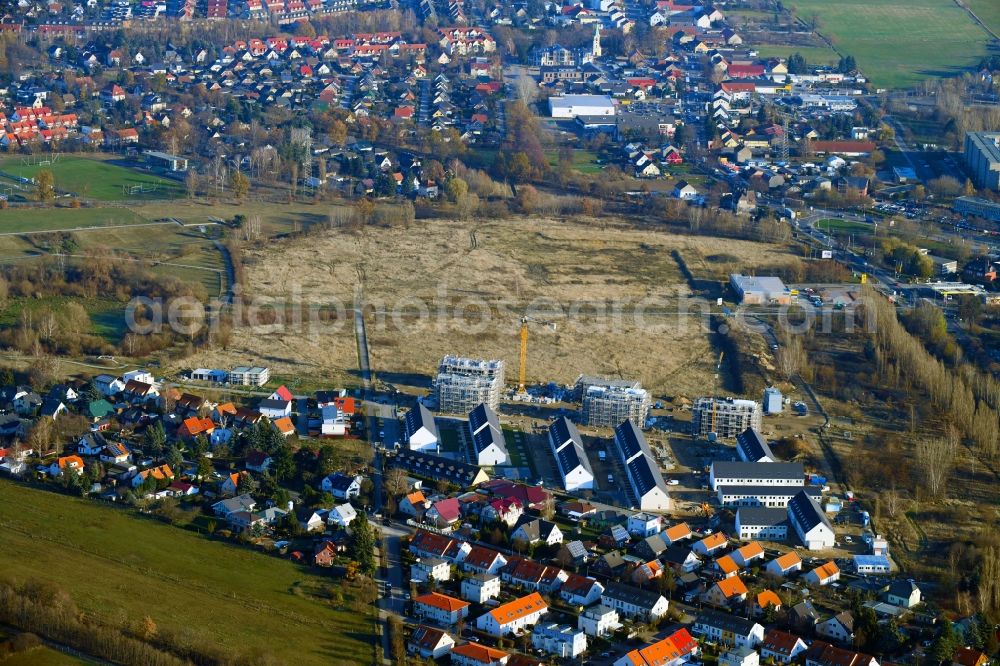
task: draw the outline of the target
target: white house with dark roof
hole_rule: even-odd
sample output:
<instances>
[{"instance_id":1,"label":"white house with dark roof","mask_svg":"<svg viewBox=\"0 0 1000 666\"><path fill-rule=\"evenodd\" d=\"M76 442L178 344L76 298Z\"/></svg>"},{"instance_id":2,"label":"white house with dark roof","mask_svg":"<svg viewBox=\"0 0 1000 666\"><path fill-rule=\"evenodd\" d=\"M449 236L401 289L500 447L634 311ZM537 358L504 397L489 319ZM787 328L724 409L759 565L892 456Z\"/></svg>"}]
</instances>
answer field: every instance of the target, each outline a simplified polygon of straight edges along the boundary
<instances>
[{"instance_id":1,"label":"white house with dark roof","mask_svg":"<svg viewBox=\"0 0 1000 666\"><path fill-rule=\"evenodd\" d=\"M778 462L776 458L763 436L756 430L752 428L748 428L736 436L736 445L737 453L743 462L764 463Z\"/></svg>"},{"instance_id":2,"label":"white house with dark roof","mask_svg":"<svg viewBox=\"0 0 1000 666\"><path fill-rule=\"evenodd\" d=\"M835 534L832 526L824 511L814 499L805 491L801 491L792 498L788 505L788 511L789 521L805 547L810 550L820 550L833 548L835 543Z\"/></svg>"},{"instance_id":3,"label":"white house with dark roof","mask_svg":"<svg viewBox=\"0 0 1000 666\"><path fill-rule=\"evenodd\" d=\"M497 414L491 407L483 403L478 406L469 413L469 431L473 446L474 463L480 466L493 466L506 464L509 458L503 433Z\"/></svg>"},{"instance_id":4,"label":"white house with dark roof","mask_svg":"<svg viewBox=\"0 0 1000 666\"><path fill-rule=\"evenodd\" d=\"M616 426L612 448L625 469L628 482L639 508L644 511L668 511L671 506L669 494L661 473L642 432L630 419Z\"/></svg>"},{"instance_id":5,"label":"white house with dark roof","mask_svg":"<svg viewBox=\"0 0 1000 666\"><path fill-rule=\"evenodd\" d=\"M581 437L574 423L564 416L553 421L548 430L548 441L559 471L566 492L589 489L594 488L594 474L588 457L584 449Z\"/></svg>"},{"instance_id":6,"label":"white house with dark roof","mask_svg":"<svg viewBox=\"0 0 1000 666\"><path fill-rule=\"evenodd\" d=\"M439 444L439 432L432 413L421 403L419 403L407 413L404 420L404 433L408 446L411 450L435 452Z\"/></svg>"}]
</instances>

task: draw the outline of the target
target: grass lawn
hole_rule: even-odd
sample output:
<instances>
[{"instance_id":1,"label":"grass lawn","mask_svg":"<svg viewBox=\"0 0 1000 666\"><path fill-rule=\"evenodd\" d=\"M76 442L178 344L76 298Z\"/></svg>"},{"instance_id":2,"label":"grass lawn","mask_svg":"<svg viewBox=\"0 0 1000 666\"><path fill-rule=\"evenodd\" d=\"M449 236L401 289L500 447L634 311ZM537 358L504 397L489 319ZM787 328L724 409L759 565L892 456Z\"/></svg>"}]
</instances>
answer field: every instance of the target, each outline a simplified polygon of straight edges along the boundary
<instances>
[{"instance_id":1,"label":"grass lawn","mask_svg":"<svg viewBox=\"0 0 1000 666\"><path fill-rule=\"evenodd\" d=\"M827 47L817 47L782 45L762 45L755 48L761 58L781 57L786 59L793 54L797 53L804 57L809 64L822 65L836 65L839 61L839 55L833 50Z\"/></svg>"},{"instance_id":2,"label":"grass lawn","mask_svg":"<svg viewBox=\"0 0 1000 666\"><path fill-rule=\"evenodd\" d=\"M448 427L439 427L440 443L442 453L454 453L456 454L460 452L460 443L458 431L456 429Z\"/></svg>"},{"instance_id":3,"label":"grass lawn","mask_svg":"<svg viewBox=\"0 0 1000 666\"><path fill-rule=\"evenodd\" d=\"M135 621L148 614L162 630L169 628L197 644L214 645L231 653L270 653L280 662L300 664L355 664L372 662L372 616L352 610L348 601L339 609L325 598L333 588L350 595L346 585L279 558L274 558L237 546L209 540L182 529L147 520L89 500L73 498L0 480L0 522L5 536L0 542L0 556L8 576L54 580L71 595L83 611L110 622Z\"/></svg>"},{"instance_id":4,"label":"grass lawn","mask_svg":"<svg viewBox=\"0 0 1000 666\"><path fill-rule=\"evenodd\" d=\"M48 165L25 164L22 157L12 157L0 163L0 171L20 177L32 178L43 169L53 172L57 191L70 192L83 198L107 201L172 198L181 195L184 188L176 181L165 179L155 174L122 166L100 158L68 156ZM145 191L129 193L122 190L126 187L142 186ZM13 182L8 178L0 177L0 184L6 185Z\"/></svg>"},{"instance_id":5,"label":"grass lawn","mask_svg":"<svg viewBox=\"0 0 1000 666\"><path fill-rule=\"evenodd\" d=\"M954 75L975 66L987 52L990 36L954 3L936 0L843 0L833 3L828 0L794 0L798 15L808 21L815 13L820 19L819 32L833 40L839 50L854 56L864 73L879 87L909 87L931 77ZM995 4L995 0L982 0L982 5Z\"/></svg>"},{"instance_id":6,"label":"grass lawn","mask_svg":"<svg viewBox=\"0 0 1000 666\"><path fill-rule=\"evenodd\" d=\"M603 169L602 165L596 163L595 160L597 156L594 151L581 149L573 149L573 153L572 168L576 171L583 174L593 174L600 173ZM552 150L546 152L546 158L551 168L555 169L558 164L558 151Z\"/></svg>"},{"instance_id":7,"label":"grass lawn","mask_svg":"<svg viewBox=\"0 0 1000 666\"><path fill-rule=\"evenodd\" d=\"M839 232L851 232L872 233L875 228L871 225L851 220L830 218L832 219L823 219L818 221L815 226L819 229L826 231Z\"/></svg>"},{"instance_id":8,"label":"grass lawn","mask_svg":"<svg viewBox=\"0 0 1000 666\"><path fill-rule=\"evenodd\" d=\"M44 646L40 646L22 653L18 653L3 660L4 666L79 666L94 663L74 657Z\"/></svg>"},{"instance_id":9,"label":"grass lawn","mask_svg":"<svg viewBox=\"0 0 1000 666\"><path fill-rule=\"evenodd\" d=\"M975 14L988 26L995 32L1000 33L1000 4L995 0L965 0L965 4L970 7Z\"/></svg>"},{"instance_id":10,"label":"grass lawn","mask_svg":"<svg viewBox=\"0 0 1000 666\"><path fill-rule=\"evenodd\" d=\"M3 212L0 218L0 233L18 233L48 231L60 231L77 228L127 225L143 223L150 221L130 210L119 208L33 208L16 209L12 208Z\"/></svg>"}]
</instances>

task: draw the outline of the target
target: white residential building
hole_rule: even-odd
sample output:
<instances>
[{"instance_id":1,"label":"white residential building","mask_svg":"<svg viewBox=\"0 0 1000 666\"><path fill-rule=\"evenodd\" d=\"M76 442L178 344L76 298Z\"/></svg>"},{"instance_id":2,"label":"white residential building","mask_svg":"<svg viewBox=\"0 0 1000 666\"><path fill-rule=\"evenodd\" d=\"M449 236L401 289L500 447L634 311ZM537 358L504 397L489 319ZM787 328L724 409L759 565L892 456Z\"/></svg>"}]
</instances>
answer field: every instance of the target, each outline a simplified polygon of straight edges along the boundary
<instances>
[{"instance_id":1,"label":"white residential building","mask_svg":"<svg viewBox=\"0 0 1000 666\"><path fill-rule=\"evenodd\" d=\"M640 509L644 511L668 511L671 506L669 494L661 473L642 432L632 421L626 421L616 427L612 447L625 469L628 483Z\"/></svg>"},{"instance_id":2,"label":"white residential building","mask_svg":"<svg viewBox=\"0 0 1000 666\"><path fill-rule=\"evenodd\" d=\"M499 597L501 590L501 581L499 577L495 575L479 573L463 579L461 585L461 594L462 598L473 602L482 604L492 599Z\"/></svg>"},{"instance_id":3,"label":"white residential building","mask_svg":"<svg viewBox=\"0 0 1000 666\"><path fill-rule=\"evenodd\" d=\"M719 461L714 461L711 466L709 479L711 489L715 491L724 486L765 486L800 487L805 485L804 467L802 463L778 463Z\"/></svg>"},{"instance_id":4,"label":"white residential building","mask_svg":"<svg viewBox=\"0 0 1000 666\"><path fill-rule=\"evenodd\" d=\"M408 447L412 450L433 452L437 451L439 443L439 432L432 413L421 403L419 403L407 413L404 420L404 434Z\"/></svg>"},{"instance_id":5,"label":"white residential building","mask_svg":"<svg viewBox=\"0 0 1000 666\"><path fill-rule=\"evenodd\" d=\"M538 592L533 592L525 596L506 603L481 615L476 622L477 628L495 636L505 636L511 634L518 634L527 628L536 624L544 614L548 612L548 606Z\"/></svg>"},{"instance_id":6,"label":"white residential building","mask_svg":"<svg viewBox=\"0 0 1000 666\"><path fill-rule=\"evenodd\" d=\"M789 521L805 547L810 550L820 550L833 548L835 541L835 534L832 526L825 513L816 501L811 498L805 491L800 491L790 502L788 506Z\"/></svg>"},{"instance_id":7,"label":"white residential building","mask_svg":"<svg viewBox=\"0 0 1000 666\"><path fill-rule=\"evenodd\" d=\"M618 612L614 609L604 605L597 605L585 609L578 617L578 628L584 631L588 636L605 637L614 633L621 625Z\"/></svg>"},{"instance_id":8,"label":"white residential building","mask_svg":"<svg viewBox=\"0 0 1000 666\"><path fill-rule=\"evenodd\" d=\"M536 625L532 631L532 644L534 648L562 658L574 658L586 651L587 647L587 641L586 634L581 630L566 626L552 623L548 624Z\"/></svg>"},{"instance_id":9,"label":"white residential building","mask_svg":"<svg viewBox=\"0 0 1000 666\"><path fill-rule=\"evenodd\" d=\"M594 474L589 459L583 446L582 439L574 423L564 416L553 421L548 430L548 440L562 480L564 488L567 492L590 489L594 488Z\"/></svg>"},{"instance_id":10,"label":"white residential building","mask_svg":"<svg viewBox=\"0 0 1000 666\"><path fill-rule=\"evenodd\" d=\"M473 463L482 466L494 466L506 464L509 459L503 432L496 413L489 405L482 403L469 413L469 432L473 446Z\"/></svg>"}]
</instances>

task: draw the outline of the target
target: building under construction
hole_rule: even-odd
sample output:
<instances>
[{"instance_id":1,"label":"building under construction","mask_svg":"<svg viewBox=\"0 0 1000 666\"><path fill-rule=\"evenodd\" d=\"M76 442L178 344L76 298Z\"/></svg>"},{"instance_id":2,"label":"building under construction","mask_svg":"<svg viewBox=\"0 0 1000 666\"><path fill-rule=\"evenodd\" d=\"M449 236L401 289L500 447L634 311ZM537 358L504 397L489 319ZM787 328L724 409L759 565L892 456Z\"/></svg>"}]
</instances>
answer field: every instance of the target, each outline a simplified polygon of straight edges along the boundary
<instances>
[{"instance_id":1,"label":"building under construction","mask_svg":"<svg viewBox=\"0 0 1000 666\"><path fill-rule=\"evenodd\" d=\"M503 360L486 360L449 356L445 356L440 364L435 384L440 412L467 413L479 405L484 403L496 410L499 404L505 378L505 365Z\"/></svg>"},{"instance_id":2,"label":"building under construction","mask_svg":"<svg viewBox=\"0 0 1000 666\"><path fill-rule=\"evenodd\" d=\"M636 384L623 385L617 383L612 385L593 384L587 387L582 393L582 422L588 425L598 427L615 427L629 419L641 428L644 424L651 405L650 393Z\"/></svg>"},{"instance_id":3,"label":"building under construction","mask_svg":"<svg viewBox=\"0 0 1000 666\"><path fill-rule=\"evenodd\" d=\"M627 388L640 389L641 385L639 381L635 380L620 379L581 374L577 379L574 385L573 394L574 401L582 401L584 396L589 388L594 386L627 389Z\"/></svg>"},{"instance_id":4,"label":"building under construction","mask_svg":"<svg viewBox=\"0 0 1000 666\"><path fill-rule=\"evenodd\" d=\"M703 397L697 399L693 406L693 432L696 436L707 437L713 432L721 439L733 439L748 428L761 430L762 414L761 403L746 399Z\"/></svg>"}]
</instances>

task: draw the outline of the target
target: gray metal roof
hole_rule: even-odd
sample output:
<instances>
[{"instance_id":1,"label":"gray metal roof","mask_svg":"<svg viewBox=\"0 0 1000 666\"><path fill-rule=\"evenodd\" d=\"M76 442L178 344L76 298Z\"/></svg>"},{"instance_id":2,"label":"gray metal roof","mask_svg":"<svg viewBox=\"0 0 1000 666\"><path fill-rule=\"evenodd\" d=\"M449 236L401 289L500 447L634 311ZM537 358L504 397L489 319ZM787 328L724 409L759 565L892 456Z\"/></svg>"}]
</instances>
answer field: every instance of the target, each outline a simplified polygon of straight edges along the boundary
<instances>
[{"instance_id":1,"label":"gray metal roof","mask_svg":"<svg viewBox=\"0 0 1000 666\"><path fill-rule=\"evenodd\" d=\"M783 463L764 463L733 461L715 461L712 465L715 480L728 478L776 480L791 479L799 480L805 483L804 467L802 463L789 462Z\"/></svg>"}]
</instances>

